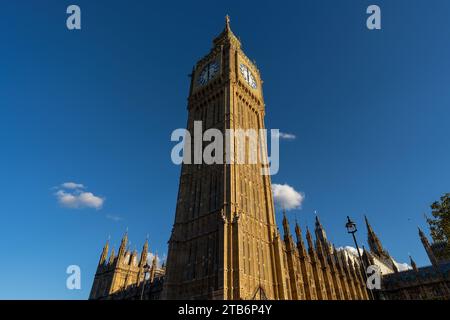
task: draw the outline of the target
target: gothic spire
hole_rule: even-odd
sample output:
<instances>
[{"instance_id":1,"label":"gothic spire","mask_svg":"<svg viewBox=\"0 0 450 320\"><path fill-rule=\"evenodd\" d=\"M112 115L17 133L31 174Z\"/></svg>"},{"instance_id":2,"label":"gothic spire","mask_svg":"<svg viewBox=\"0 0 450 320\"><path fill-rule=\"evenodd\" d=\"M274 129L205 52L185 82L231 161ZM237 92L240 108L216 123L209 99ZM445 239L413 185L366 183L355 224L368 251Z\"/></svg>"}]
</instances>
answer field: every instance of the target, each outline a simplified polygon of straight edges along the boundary
<instances>
[{"instance_id":1,"label":"gothic spire","mask_svg":"<svg viewBox=\"0 0 450 320\"><path fill-rule=\"evenodd\" d=\"M317 240L321 242L323 247L324 246L327 250L329 247L329 243L327 239L326 233L319 219L318 215L316 215L315 220L315 232Z\"/></svg>"},{"instance_id":2,"label":"gothic spire","mask_svg":"<svg viewBox=\"0 0 450 320\"><path fill-rule=\"evenodd\" d=\"M435 256L431 246L428 239L419 226L418 228L419 234L421 241L428 256L430 261L434 267L437 267L438 266L438 262Z\"/></svg>"},{"instance_id":3,"label":"gothic spire","mask_svg":"<svg viewBox=\"0 0 450 320\"><path fill-rule=\"evenodd\" d=\"M283 222L284 235L286 236L290 236L290 228L288 220L286 216L286 212L284 208L283 210L283 219L282 224Z\"/></svg>"},{"instance_id":4,"label":"gothic spire","mask_svg":"<svg viewBox=\"0 0 450 320\"><path fill-rule=\"evenodd\" d=\"M225 24L226 22L225 28L226 30L231 31L230 26L230 18L228 14L225 16Z\"/></svg>"},{"instance_id":5,"label":"gothic spire","mask_svg":"<svg viewBox=\"0 0 450 320\"><path fill-rule=\"evenodd\" d=\"M237 48L240 48L241 43L240 43L239 39L235 36L231 29L230 24L230 18L227 14L225 17L225 25L224 29L220 35L215 38L213 42L214 46L218 46L227 44L231 44L233 46Z\"/></svg>"},{"instance_id":6,"label":"gothic spire","mask_svg":"<svg viewBox=\"0 0 450 320\"><path fill-rule=\"evenodd\" d=\"M105 262L106 261L109 249L109 241L108 239L104 246L102 251L101 256L99 261L99 265L103 265Z\"/></svg>"},{"instance_id":7,"label":"gothic spire","mask_svg":"<svg viewBox=\"0 0 450 320\"><path fill-rule=\"evenodd\" d=\"M303 242L301 229L297 221L295 223L295 230L297 241L297 243L302 242Z\"/></svg>"},{"instance_id":8,"label":"gothic spire","mask_svg":"<svg viewBox=\"0 0 450 320\"><path fill-rule=\"evenodd\" d=\"M417 266L415 262L411 256L412 255L409 255L410 261L410 263L412 267L415 272L418 272L418 270Z\"/></svg>"},{"instance_id":9,"label":"gothic spire","mask_svg":"<svg viewBox=\"0 0 450 320\"><path fill-rule=\"evenodd\" d=\"M300 255L300 257L307 257L307 253L305 245L303 240L302 235L301 229L297 221L295 223L295 230L297 241L297 248Z\"/></svg>"},{"instance_id":10,"label":"gothic spire","mask_svg":"<svg viewBox=\"0 0 450 320\"><path fill-rule=\"evenodd\" d=\"M374 259L371 253L372 252L367 251L365 247L363 246L362 260L364 264L368 266L371 265L375 264L374 261Z\"/></svg>"},{"instance_id":11,"label":"gothic spire","mask_svg":"<svg viewBox=\"0 0 450 320\"><path fill-rule=\"evenodd\" d=\"M307 231L306 230L306 235L308 246L310 250L314 250L314 247L312 237L310 231L308 227L306 227Z\"/></svg>"},{"instance_id":12,"label":"gothic spire","mask_svg":"<svg viewBox=\"0 0 450 320\"><path fill-rule=\"evenodd\" d=\"M111 251L110 257L109 258L109 262L107 263L112 264L113 264L115 257L115 251L114 246Z\"/></svg>"},{"instance_id":13,"label":"gothic spire","mask_svg":"<svg viewBox=\"0 0 450 320\"><path fill-rule=\"evenodd\" d=\"M148 252L148 237L147 237L144 244L142 249L141 254L139 265L141 267L142 267L146 264Z\"/></svg>"},{"instance_id":14,"label":"gothic spire","mask_svg":"<svg viewBox=\"0 0 450 320\"><path fill-rule=\"evenodd\" d=\"M317 260L317 254L314 247L312 238L311 233L308 227L306 227L306 237L308 245L308 251L310 259L314 262L318 261Z\"/></svg>"},{"instance_id":15,"label":"gothic spire","mask_svg":"<svg viewBox=\"0 0 450 320\"><path fill-rule=\"evenodd\" d=\"M124 255L127 248L128 240L128 230L127 230L124 235L121 241L120 248L119 246L118 256L120 257Z\"/></svg>"},{"instance_id":16,"label":"gothic spire","mask_svg":"<svg viewBox=\"0 0 450 320\"><path fill-rule=\"evenodd\" d=\"M328 267L327 256L322 245L322 243L317 237L316 240L316 249L318 257L322 264L323 269L324 268Z\"/></svg>"},{"instance_id":17,"label":"gothic spire","mask_svg":"<svg viewBox=\"0 0 450 320\"><path fill-rule=\"evenodd\" d=\"M380 240L376 234L373 230L370 224L366 215L364 215L368 234L368 241L369 247L371 252L380 257L389 257L389 255L387 251L383 248Z\"/></svg>"},{"instance_id":18,"label":"gothic spire","mask_svg":"<svg viewBox=\"0 0 450 320\"><path fill-rule=\"evenodd\" d=\"M320 221L318 215L316 215L315 218L315 222L316 228L322 228L321 222Z\"/></svg>"},{"instance_id":19,"label":"gothic spire","mask_svg":"<svg viewBox=\"0 0 450 320\"><path fill-rule=\"evenodd\" d=\"M393 259L394 258L390 257L390 261L392 266L392 268L396 274L397 272L398 274L399 270L396 263Z\"/></svg>"}]
</instances>

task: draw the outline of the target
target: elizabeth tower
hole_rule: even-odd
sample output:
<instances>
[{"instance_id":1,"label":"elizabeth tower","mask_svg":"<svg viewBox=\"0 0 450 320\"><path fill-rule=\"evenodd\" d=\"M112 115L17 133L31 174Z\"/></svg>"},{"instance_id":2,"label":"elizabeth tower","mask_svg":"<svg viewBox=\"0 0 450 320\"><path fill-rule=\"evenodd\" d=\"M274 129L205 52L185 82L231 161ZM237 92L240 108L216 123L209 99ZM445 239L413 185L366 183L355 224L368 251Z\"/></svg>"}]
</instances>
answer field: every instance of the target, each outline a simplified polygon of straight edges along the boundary
<instances>
[{"instance_id":1,"label":"elizabeth tower","mask_svg":"<svg viewBox=\"0 0 450 320\"><path fill-rule=\"evenodd\" d=\"M270 176L261 174L265 161L238 163L226 161L222 164L182 164L175 219L169 242L166 275L162 297L166 299L286 299L288 294L288 280L281 241L275 219ZM213 49L196 64L192 72L188 104L188 116L187 129L194 138L194 121L201 121L203 131L214 127L224 133L229 129L233 130L264 129L265 108L262 91L262 82L258 68L242 51L240 40L232 33L227 15L224 31L213 41ZM235 157L240 150L240 141L233 141L232 146Z\"/></svg>"}]
</instances>

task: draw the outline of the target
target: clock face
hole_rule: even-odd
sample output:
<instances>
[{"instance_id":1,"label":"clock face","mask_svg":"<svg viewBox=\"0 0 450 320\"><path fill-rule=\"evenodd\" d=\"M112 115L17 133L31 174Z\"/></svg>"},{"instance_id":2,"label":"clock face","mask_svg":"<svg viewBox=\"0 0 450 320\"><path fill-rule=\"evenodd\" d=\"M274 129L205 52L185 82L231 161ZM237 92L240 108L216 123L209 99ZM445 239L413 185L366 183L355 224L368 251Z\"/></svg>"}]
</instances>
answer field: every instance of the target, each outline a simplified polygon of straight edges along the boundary
<instances>
[{"instance_id":1,"label":"clock face","mask_svg":"<svg viewBox=\"0 0 450 320\"><path fill-rule=\"evenodd\" d=\"M254 89L258 88L257 87L257 84L255 78L251 72L246 65L242 64L240 64L240 70L242 75L248 84Z\"/></svg>"},{"instance_id":2,"label":"clock face","mask_svg":"<svg viewBox=\"0 0 450 320\"><path fill-rule=\"evenodd\" d=\"M217 73L219 70L219 66L217 62L212 62L210 63L204 67L200 74L198 78L198 82L200 85L204 85L208 82L213 78L214 78Z\"/></svg>"}]
</instances>

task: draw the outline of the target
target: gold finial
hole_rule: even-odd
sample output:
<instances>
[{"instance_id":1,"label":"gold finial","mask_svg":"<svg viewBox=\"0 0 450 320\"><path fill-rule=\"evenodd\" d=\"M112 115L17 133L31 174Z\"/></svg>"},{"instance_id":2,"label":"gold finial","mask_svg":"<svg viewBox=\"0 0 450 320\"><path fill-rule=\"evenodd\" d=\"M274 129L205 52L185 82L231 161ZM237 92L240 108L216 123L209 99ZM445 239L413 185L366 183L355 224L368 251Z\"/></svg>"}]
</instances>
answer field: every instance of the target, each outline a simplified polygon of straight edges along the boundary
<instances>
[{"instance_id":1,"label":"gold finial","mask_svg":"<svg viewBox=\"0 0 450 320\"><path fill-rule=\"evenodd\" d=\"M229 29L230 27L230 18L228 14L225 16L226 28Z\"/></svg>"}]
</instances>

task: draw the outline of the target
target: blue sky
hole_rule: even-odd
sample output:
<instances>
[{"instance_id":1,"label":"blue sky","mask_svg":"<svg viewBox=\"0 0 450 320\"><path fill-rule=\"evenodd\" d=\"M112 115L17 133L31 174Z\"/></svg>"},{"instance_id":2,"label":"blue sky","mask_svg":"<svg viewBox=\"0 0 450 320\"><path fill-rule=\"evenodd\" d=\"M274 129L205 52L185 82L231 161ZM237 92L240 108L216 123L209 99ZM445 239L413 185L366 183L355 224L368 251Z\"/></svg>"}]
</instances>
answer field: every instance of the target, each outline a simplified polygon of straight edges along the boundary
<instances>
[{"instance_id":1,"label":"blue sky","mask_svg":"<svg viewBox=\"0 0 450 320\"><path fill-rule=\"evenodd\" d=\"M286 183L305 194L302 209L288 212L291 219L296 215L303 226L312 224L317 209L330 238L338 246L352 244L344 228L346 214L352 216L359 225L358 239L363 243L366 236L362 215L366 213L390 253L399 261L406 261L410 252L419 265L429 264L417 235L417 225L424 225L423 217L432 202L448 191L450 154L448 123L450 116L450 53L448 17L450 5L449 1L244 1L168 1L155 3L140 1L24 1L2 2L0 65L0 200L2 269L0 273L0 298L87 299L101 249L108 236L117 247L127 226L132 247L139 250L148 233L151 250L166 253L166 246L174 215L180 168L170 163L171 131L185 126L187 114L188 75L194 63L210 50L212 40L223 28L225 14L230 14L232 30L240 37L247 55L256 60L263 77L266 106L266 126L297 135L297 139L281 142L280 172L271 179L275 183ZM86 191L104 199L103 207L78 209L62 207L57 201L55 188L68 180L83 184ZM368 31L365 25L367 5L377 3L382 9L382 31ZM82 11L82 31L67 31L65 23L67 5L78 4ZM82 273L82 290L66 290L66 267L72 264L80 265ZM120 217L119 222L107 217Z\"/></svg>"}]
</instances>

